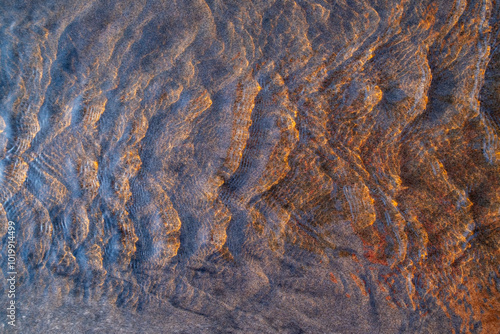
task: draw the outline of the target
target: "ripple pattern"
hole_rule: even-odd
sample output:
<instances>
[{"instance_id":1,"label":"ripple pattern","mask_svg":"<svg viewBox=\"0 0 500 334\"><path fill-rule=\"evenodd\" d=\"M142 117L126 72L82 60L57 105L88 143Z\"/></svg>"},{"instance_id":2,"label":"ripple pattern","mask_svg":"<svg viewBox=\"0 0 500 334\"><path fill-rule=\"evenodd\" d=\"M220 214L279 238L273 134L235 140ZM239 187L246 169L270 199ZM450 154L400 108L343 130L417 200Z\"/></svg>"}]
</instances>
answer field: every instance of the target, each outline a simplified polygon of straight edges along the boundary
<instances>
[{"instance_id":1,"label":"ripple pattern","mask_svg":"<svg viewBox=\"0 0 500 334\"><path fill-rule=\"evenodd\" d=\"M45 297L56 310L69 295L86 303L103 302L112 309L136 312L171 308L187 319L201 315L215 324L204 332L337 333L496 333L500 325L500 51L499 46L500 2L493 0L416 1L404 0L298 0L56 1L7 1L0 5L0 203L1 269L7 275L7 221L16 221L18 244L18 278L28 316L37 307L31 296ZM1 280L2 299L8 284Z\"/></svg>"}]
</instances>

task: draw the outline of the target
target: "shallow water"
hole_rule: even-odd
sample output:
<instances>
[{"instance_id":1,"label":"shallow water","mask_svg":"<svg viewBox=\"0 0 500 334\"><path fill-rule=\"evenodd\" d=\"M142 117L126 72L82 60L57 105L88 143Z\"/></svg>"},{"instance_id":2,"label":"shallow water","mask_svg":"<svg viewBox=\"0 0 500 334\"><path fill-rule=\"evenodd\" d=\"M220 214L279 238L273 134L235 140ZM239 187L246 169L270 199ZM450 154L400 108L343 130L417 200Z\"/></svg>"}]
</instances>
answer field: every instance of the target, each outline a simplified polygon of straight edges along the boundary
<instances>
[{"instance_id":1,"label":"shallow water","mask_svg":"<svg viewBox=\"0 0 500 334\"><path fill-rule=\"evenodd\" d=\"M0 203L1 269L6 279L0 281L1 331L29 333L447 333L496 333L500 327L500 139L500 64L499 33L500 3L494 0L426 1L404 0L232 1L220 0L140 1L5 1L0 3ZM15 296L9 297L11 269L15 270ZM11 301L16 301L15 320L7 318Z\"/></svg>"}]
</instances>

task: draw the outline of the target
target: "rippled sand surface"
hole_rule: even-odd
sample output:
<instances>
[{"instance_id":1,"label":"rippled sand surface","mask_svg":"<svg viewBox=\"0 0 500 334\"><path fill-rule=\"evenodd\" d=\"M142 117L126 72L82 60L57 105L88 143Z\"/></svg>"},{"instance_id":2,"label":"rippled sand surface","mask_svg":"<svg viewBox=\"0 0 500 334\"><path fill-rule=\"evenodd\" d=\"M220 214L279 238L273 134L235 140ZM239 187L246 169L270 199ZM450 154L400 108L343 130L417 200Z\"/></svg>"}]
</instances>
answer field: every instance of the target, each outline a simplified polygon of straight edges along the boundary
<instances>
[{"instance_id":1,"label":"rippled sand surface","mask_svg":"<svg viewBox=\"0 0 500 334\"><path fill-rule=\"evenodd\" d=\"M498 333L500 326L500 62L499 34L500 2L493 0L327 0L17 1L0 1L0 270L8 277L8 221L15 222L17 239L16 328L7 323L8 282L0 279L2 332L45 333Z\"/></svg>"}]
</instances>

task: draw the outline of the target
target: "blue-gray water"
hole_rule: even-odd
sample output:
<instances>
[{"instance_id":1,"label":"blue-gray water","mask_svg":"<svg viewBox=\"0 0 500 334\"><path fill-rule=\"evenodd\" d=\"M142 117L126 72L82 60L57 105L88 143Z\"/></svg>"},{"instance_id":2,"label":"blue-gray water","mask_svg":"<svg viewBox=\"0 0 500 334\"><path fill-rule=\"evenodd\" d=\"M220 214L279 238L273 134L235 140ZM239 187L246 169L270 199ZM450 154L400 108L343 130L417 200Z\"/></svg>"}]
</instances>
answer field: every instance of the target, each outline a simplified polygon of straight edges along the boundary
<instances>
[{"instance_id":1,"label":"blue-gray water","mask_svg":"<svg viewBox=\"0 0 500 334\"><path fill-rule=\"evenodd\" d=\"M201 0L145 1L5 1L0 2L0 264L4 279L0 280L1 333L497 333L500 326L500 62L499 35L500 2L493 0L296 0L256 1ZM15 301L14 319L7 308Z\"/></svg>"}]
</instances>

